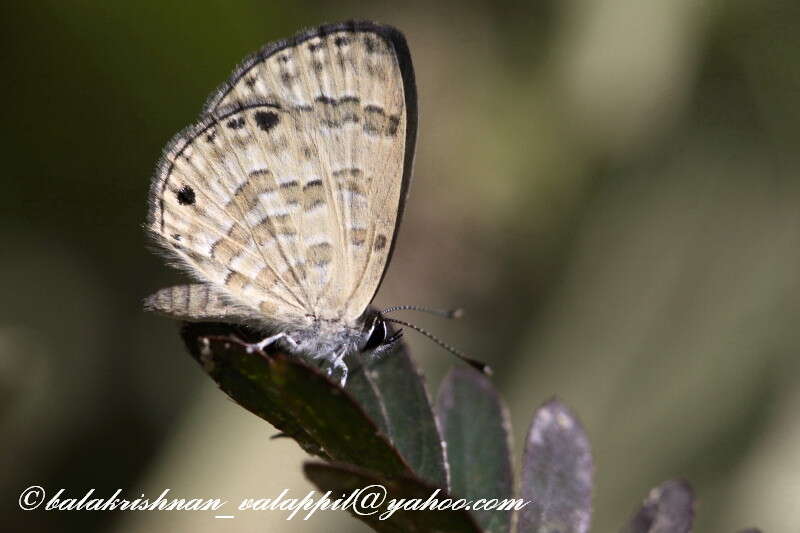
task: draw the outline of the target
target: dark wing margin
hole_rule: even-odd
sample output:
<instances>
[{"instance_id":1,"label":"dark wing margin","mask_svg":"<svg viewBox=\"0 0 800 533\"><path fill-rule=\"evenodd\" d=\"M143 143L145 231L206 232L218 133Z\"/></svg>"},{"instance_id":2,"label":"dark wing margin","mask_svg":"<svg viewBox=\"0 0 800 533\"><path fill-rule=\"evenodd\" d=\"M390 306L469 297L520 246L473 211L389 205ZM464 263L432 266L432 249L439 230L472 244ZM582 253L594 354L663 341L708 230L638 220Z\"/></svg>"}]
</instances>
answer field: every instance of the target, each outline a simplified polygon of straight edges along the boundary
<instances>
[{"instance_id":1,"label":"dark wing margin","mask_svg":"<svg viewBox=\"0 0 800 533\"><path fill-rule=\"evenodd\" d=\"M396 53L402 77L406 112L406 139L402 178L397 218L391 243L383 273L375 291L376 293L381 285L395 248L398 232L401 224L408 195L415 155L418 123L418 105L414 70L409 49L404 35L398 29L388 26L378 26L381 30L376 32L392 44ZM376 294L372 294L371 302Z\"/></svg>"}]
</instances>

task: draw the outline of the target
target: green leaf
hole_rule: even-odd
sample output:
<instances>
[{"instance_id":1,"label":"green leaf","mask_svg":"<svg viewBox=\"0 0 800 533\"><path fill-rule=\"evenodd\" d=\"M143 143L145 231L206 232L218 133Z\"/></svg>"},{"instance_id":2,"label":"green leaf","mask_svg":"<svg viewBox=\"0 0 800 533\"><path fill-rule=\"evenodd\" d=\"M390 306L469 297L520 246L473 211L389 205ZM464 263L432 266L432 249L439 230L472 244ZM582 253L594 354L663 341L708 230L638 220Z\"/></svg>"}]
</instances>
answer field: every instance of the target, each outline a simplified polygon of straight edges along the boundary
<instances>
[{"instance_id":1,"label":"green leaf","mask_svg":"<svg viewBox=\"0 0 800 533\"><path fill-rule=\"evenodd\" d=\"M537 409L527 436L522 469L522 498L530 503L520 513L518 533L538 533L543 531L565 533L584 533L588 531L591 517L592 461L589 443L585 433L578 420L560 401L553 399Z\"/></svg>"},{"instance_id":2,"label":"green leaf","mask_svg":"<svg viewBox=\"0 0 800 533\"><path fill-rule=\"evenodd\" d=\"M507 409L491 382L486 376L467 366L460 366L454 368L442 382L437 398L436 413L447 447L447 460L449 464L452 494L469 499L488 498L507 499L513 496L513 474L510 451L510 424ZM501 510L487 511L472 511L478 522L484 529L493 533L505 533L510 530L512 514Z\"/></svg>"},{"instance_id":3,"label":"green leaf","mask_svg":"<svg viewBox=\"0 0 800 533\"><path fill-rule=\"evenodd\" d=\"M388 480L378 477L372 473L349 465L313 462L308 462L303 465L306 477L323 492L330 491L332 500L360 489L366 489L361 494L364 503L370 499L364 495L377 491L376 485L386 488L385 498L376 508L353 505L346 510L379 533L481 533L481 530L470 513L464 510L440 509L432 510L431 505L440 505L451 497L443 490L415 479L405 477ZM385 516L393 499L395 504L417 507L417 510L398 510Z\"/></svg>"},{"instance_id":4,"label":"green leaf","mask_svg":"<svg viewBox=\"0 0 800 533\"><path fill-rule=\"evenodd\" d=\"M389 426L388 417L383 399L374 382L367 376L366 369L363 363L353 360L360 355L351 355L346 359L350 372L345 389L359 404L384 435L389 436L391 441L391 431Z\"/></svg>"},{"instance_id":5,"label":"green leaf","mask_svg":"<svg viewBox=\"0 0 800 533\"><path fill-rule=\"evenodd\" d=\"M392 350L380 357L365 361L358 373L371 384L382 412L386 415L387 428L390 439L401 455L419 477L431 484L448 488L448 477L441 437L434 417L431 401L426 390L424 379L410 357L404 343L398 342ZM362 404L374 400L368 397L357 396Z\"/></svg>"},{"instance_id":6,"label":"green leaf","mask_svg":"<svg viewBox=\"0 0 800 533\"><path fill-rule=\"evenodd\" d=\"M282 353L272 353L266 356L247 352L242 342L231 336L243 337L242 331L234 326L222 324L194 323L185 325L182 334L190 352L226 394L239 404L274 425L277 429L293 438L308 452L327 458L357 465L388 476L412 475L411 469L352 397L318 370L300 358Z\"/></svg>"},{"instance_id":7,"label":"green leaf","mask_svg":"<svg viewBox=\"0 0 800 533\"><path fill-rule=\"evenodd\" d=\"M624 533L687 533L691 532L694 513L693 505L694 499L692 490L687 482L680 480L670 480L651 490L641 507L622 531Z\"/></svg>"}]
</instances>

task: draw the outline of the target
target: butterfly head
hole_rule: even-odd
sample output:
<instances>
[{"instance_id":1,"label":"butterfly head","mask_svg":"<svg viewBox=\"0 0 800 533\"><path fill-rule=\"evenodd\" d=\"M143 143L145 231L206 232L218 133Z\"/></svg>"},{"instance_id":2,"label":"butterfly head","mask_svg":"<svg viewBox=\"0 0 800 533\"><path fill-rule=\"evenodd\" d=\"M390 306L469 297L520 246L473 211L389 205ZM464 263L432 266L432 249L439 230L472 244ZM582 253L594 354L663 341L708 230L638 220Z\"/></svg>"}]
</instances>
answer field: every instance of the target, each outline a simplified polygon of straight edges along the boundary
<instances>
[{"instance_id":1,"label":"butterfly head","mask_svg":"<svg viewBox=\"0 0 800 533\"><path fill-rule=\"evenodd\" d=\"M372 311L366 318L362 335L362 343L358 351L365 352L375 351L379 352L385 350L399 340L402 336L402 330L393 333L389 326L388 322L380 312L376 311Z\"/></svg>"}]
</instances>

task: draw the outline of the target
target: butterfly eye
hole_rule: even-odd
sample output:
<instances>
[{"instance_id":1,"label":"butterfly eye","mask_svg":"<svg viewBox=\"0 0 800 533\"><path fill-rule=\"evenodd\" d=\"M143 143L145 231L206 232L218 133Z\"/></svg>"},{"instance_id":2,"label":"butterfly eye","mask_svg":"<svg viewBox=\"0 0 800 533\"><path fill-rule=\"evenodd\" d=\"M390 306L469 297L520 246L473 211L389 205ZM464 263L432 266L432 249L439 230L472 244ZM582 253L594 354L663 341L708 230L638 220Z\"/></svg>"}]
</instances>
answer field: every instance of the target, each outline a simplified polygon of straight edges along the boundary
<instances>
[{"instance_id":1,"label":"butterfly eye","mask_svg":"<svg viewBox=\"0 0 800 533\"><path fill-rule=\"evenodd\" d=\"M384 344L388 335L388 328L386 323L380 316L376 316L372 324L372 327L368 338L361 351L364 352L373 350Z\"/></svg>"}]
</instances>

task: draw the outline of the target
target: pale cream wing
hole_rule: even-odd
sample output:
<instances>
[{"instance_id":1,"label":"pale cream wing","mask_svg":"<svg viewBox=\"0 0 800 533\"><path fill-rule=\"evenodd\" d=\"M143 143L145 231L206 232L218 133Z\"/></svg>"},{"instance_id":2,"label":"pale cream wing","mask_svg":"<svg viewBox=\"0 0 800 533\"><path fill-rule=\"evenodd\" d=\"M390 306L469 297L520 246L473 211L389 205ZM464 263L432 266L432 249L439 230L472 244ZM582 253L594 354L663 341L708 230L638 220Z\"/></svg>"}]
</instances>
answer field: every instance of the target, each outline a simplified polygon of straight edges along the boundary
<instances>
[{"instance_id":1,"label":"pale cream wing","mask_svg":"<svg viewBox=\"0 0 800 533\"><path fill-rule=\"evenodd\" d=\"M410 178L414 152L417 113L413 69L403 34L393 28L360 21L316 28L283 42L273 43L245 61L226 84L210 98L205 111L215 115L224 109L257 100L273 103L293 116L296 128L289 133L287 154L294 154L287 168L270 167L279 175L292 166L303 168L284 175L301 179L304 209L299 217L293 217L304 250L296 255L304 258L305 294L315 317L354 320L364 312L378 288L392 252Z\"/></svg>"},{"instance_id":2,"label":"pale cream wing","mask_svg":"<svg viewBox=\"0 0 800 533\"><path fill-rule=\"evenodd\" d=\"M280 323L306 323L312 311L305 288L304 253L298 228L299 214L303 209L302 182L297 170L293 130L298 128L297 117L272 105L252 103L220 110L177 136L167 149L152 184L149 228L163 246L202 281L213 283L235 303L244 305L267 320Z\"/></svg>"},{"instance_id":3,"label":"pale cream wing","mask_svg":"<svg viewBox=\"0 0 800 533\"><path fill-rule=\"evenodd\" d=\"M245 309L241 309L234 305L218 290L211 284L202 283L196 284L174 286L162 289L145 299L144 305L145 310L160 313L175 318L191 321L216 321L241 323L248 320L253 314Z\"/></svg>"}]
</instances>

